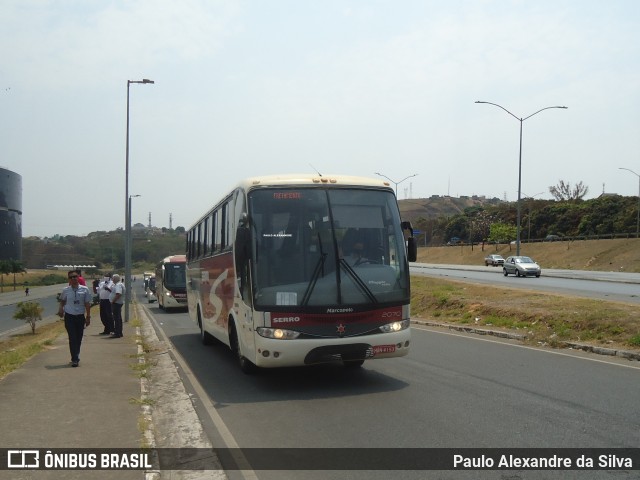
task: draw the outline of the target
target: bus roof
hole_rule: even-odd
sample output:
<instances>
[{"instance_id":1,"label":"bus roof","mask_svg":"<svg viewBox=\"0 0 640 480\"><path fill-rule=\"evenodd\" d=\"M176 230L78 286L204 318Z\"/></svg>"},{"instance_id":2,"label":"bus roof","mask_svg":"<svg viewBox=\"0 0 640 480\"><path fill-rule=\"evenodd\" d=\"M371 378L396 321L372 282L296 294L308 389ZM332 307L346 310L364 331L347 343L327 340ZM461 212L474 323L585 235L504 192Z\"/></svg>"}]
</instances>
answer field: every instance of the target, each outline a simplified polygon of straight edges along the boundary
<instances>
[{"instance_id":1,"label":"bus roof","mask_svg":"<svg viewBox=\"0 0 640 480\"><path fill-rule=\"evenodd\" d=\"M182 254L177 254L179 255L172 255L168 256L163 259L162 259L160 263L186 263L186 255Z\"/></svg>"},{"instance_id":2,"label":"bus roof","mask_svg":"<svg viewBox=\"0 0 640 480\"><path fill-rule=\"evenodd\" d=\"M337 175L333 174L329 175L307 174L282 174L280 175L274 175L250 177L239 182L239 186L241 186L248 190L254 187L265 186L311 185L360 186L378 187L391 189L390 182L380 179L366 177L345 175Z\"/></svg>"}]
</instances>

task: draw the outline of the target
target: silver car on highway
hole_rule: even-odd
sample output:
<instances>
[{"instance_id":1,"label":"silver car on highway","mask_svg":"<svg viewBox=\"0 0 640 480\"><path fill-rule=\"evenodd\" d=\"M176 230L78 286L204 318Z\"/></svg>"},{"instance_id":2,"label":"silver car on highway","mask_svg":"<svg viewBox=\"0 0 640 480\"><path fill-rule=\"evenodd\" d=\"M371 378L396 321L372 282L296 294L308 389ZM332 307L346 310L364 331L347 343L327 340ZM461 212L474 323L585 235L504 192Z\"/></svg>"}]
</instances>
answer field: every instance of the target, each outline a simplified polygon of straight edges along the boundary
<instances>
[{"instance_id":1,"label":"silver car on highway","mask_svg":"<svg viewBox=\"0 0 640 480\"><path fill-rule=\"evenodd\" d=\"M523 276L531 276L540 277L541 273L541 267L533 260L527 256L508 256L503 265L503 273L505 277L510 274L514 274L518 277Z\"/></svg>"},{"instance_id":2,"label":"silver car on highway","mask_svg":"<svg viewBox=\"0 0 640 480\"><path fill-rule=\"evenodd\" d=\"M493 265L491 266L502 266L504 263L504 259L501 255L495 254L491 254L484 258L485 266Z\"/></svg>"}]
</instances>

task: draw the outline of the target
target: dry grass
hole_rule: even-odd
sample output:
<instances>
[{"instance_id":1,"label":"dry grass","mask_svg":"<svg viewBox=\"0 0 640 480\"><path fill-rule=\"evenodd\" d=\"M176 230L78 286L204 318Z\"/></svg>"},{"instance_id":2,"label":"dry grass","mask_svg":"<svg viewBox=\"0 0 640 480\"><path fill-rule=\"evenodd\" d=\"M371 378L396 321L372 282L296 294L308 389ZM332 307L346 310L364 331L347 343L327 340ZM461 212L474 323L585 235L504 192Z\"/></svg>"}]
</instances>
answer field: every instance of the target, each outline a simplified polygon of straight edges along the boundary
<instances>
[{"instance_id":1,"label":"dry grass","mask_svg":"<svg viewBox=\"0 0 640 480\"><path fill-rule=\"evenodd\" d=\"M494 287L423 277L412 277L412 293L411 312L414 317L451 323L471 325L509 331L525 335L530 343L556 346L562 341L579 342L595 345L624 348L632 350L640 349L640 312L637 305L579 298L524 290Z\"/></svg>"},{"instance_id":2,"label":"dry grass","mask_svg":"<svg viewBox=\"0 0 640 480\"><path fill-rule=\"evenodd\" d=\"M47 277L56 277L57 281L53 282L49 282L49 284L58 283L66 283L67 272L61 270L29 269L27 272L15 274L15 290L23 290L25 285L30 286L42 285L42 280ZM0 282L1 290L4 292L14 291L14 274L7 274L5 275L0 275Z\"/></svg>"}]
</instances>

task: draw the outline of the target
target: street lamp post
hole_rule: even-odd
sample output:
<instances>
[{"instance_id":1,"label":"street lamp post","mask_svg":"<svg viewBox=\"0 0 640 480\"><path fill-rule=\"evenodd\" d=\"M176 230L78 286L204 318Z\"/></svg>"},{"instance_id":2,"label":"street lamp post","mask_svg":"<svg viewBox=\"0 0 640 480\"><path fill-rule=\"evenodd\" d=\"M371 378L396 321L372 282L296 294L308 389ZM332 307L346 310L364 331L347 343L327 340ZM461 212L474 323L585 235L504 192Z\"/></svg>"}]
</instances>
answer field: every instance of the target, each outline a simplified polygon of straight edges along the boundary
<instances>
[{"instance_id":1,"label":"street lamp post","mask_svg":"<svg viewBox=\"0 0 640 480\"><path fill-rule=\"evenodd\" d=\"M531 224L531 200L534 200L534 197L544 194L546 192L540 192L530 196L523 192L522 192L525 198L527 198L530 200L528 203L529 207L528 212L528 235L527 239L530 243Z\"/></svg>"},{"instance_id":2,"label":"street lamp post","mask_svg":"<svg viewBox=\"0 0 640 480\"><path fill-rule=\"evenodd\" d=\"M139 197L142 195L130 195L128 199L128 211L129 227L126 242L127 240L127 249L129 270L128 280L125 284L126 293L125 297L125 301L131 293L132 289L130 284L131 276L131 266L132 262L131 258L132 252L132 233L131 229L132 207L132 198ZM125 303L125 322L128 322L129 318L129 303L127 300Z\"/></svg>"},{"instance_id":3,"label":"street lamp post","mask_svg":"<svg viewBox=\"0 0 640 480\"><path fill-rule=\"evenodd\" d=\"M522 166L522 126L524 121L545 110L557 108L564 109L569 108L565 106L552 106L546 107L535 112L526 117L522 118L518 117L500 105L491 102L481 101L476 101L477 104L486 104L493 105L503 110L520 122L519 151L518 183L517 215L516 250L516 255L520 256L521 231L520 233L521 225L521 188Z\"/></svg>"},{"instance_id":4,"label":"street lamp post","mask_svg":"<svg viewBox=\"0 0 640 480\"><path fill-rule=\"evenodd\" d=\"M398 185L410 178L418 175L417 173L415 174L410 175L401 180L397 182L391 179L385 175L378 172L373 172L377 175L383 177L387 179L391 182L395 184L395 190L396 200L398 196L397 191Z\"/></svg>"},{"instance_id":5,"label":"street lamp post","mask_svg":"<svg viewBox=\"0 0 640 480\"><path fill-rule=\"evenodd\" d=\"M638 206L637 217L636 234L636 238L640 238L640 174L639 174L632 170L627 168L621 167L619 167L619 169L625 170L630 172L637 176L639 180L638 189Z\"/></svg>"},{"instance_id":6,"label":"street lamp post","mask_svg":"<svg viewBox=\"0 0 640 480\"><path fill-rule=\"evenodd\" d=\"M124 277L125 285L125 310L124 321L129 322L129 310L131 291L131 253L130 248L131 226L130 208L129 185L129 126L130 84L154 84L154 80L144 79L139 81L135 81L127 80L127 94L126 117L126 151L125 184L125 273Z\"/></svg>"}]
</instances>

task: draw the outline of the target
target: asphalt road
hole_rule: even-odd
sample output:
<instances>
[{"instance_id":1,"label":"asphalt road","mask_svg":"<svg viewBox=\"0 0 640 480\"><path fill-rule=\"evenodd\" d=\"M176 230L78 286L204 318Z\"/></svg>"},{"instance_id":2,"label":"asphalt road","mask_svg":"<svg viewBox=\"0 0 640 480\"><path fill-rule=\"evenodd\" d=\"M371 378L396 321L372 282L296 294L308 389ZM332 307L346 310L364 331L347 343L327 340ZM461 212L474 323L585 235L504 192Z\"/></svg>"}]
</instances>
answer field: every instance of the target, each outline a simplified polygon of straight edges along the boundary
<instances>
[{"instance_id":1,"label":"asphalt road","mask_svg":"<svg viewBox=\"0 0 640 480\"><path fill-rule=\"evenodd\" d=\"M185 312L162 312L155 305L144 304L176 350L179 369L207 434L215 445L225 445L226 439L216 426L221 421L229 430L234 442L243 447L277 447L284 450L303 447L343 449L380 447L415 448L549 447L554 448L638 447L640 443L640 363L602 357L586 353L528 348L513 342L416 327L412 328L412 349L409 356L396 359L367 361L360 370L347 370L339 366L266 370L252 376L242 374L229 350L221 345L206 347L200 344L197 330ZM260 480L310 478L364 478L368 479L459 478L514 479L527 478L638 478L637 473L568 471L494 471L472 472L372 471L253 471ZM238 471L227 471L231 479L253 478Z\"/></svg>"},{"instance_id":2,"label":"asphalt road","mask_svg":"<svg viewBox=\"0 0 640 480\"><path fill-rule=\"evenodd\" d=\"M250 377L241 373L231 352L220 344L205 348L200 342L197 330L185 311L164 312L141 296L142 288L132 287L142 306L150 311L158 328L172 342L181 376L191 396L204 429L214 445L225 446L230 439L241 447L270 447L285 450L303 447L338 449L385 447L404 448L450 448L515 447L582 448L635 447L640 446L640 363L577 352L528 348L512 342L413 326L412 350L408 357L365 362L363 369L349 371L339 366L266 370ZM551 478L639 478L638 472L596 471L507 471L435 472L413 471L285 471L253 471L259 480L348 478L385 479L390 478L488 479ZM24 292L0 295L4 307L0 307L0 324L16 325L11 316L17 302L24 299ZM31 299L38 299L55 313L55 287L32 292ZM253 478L245 472L229 470L231 480ZM513 283L536 283L539 279L507 279ZM230 434L220 434L220 421Z\"/></svg>"},{"instance_id":3,"label":"asphalt road","mask_svg":"<svg viewBox=\"0 0 640 480\"><path fill-rule=\"evenodd\" d=\"M58 309L58 304L56 300L57 293L61 292L65 285L53 285L55 286L35 287L30 288L30 295L26 297L23 289L13 291L12 287L5 287L4 292L0 294L0 336L26 331L30 331L30 327L24 322L13 319L17 303L23 301L37 301L44 309L42 322L37 322L36 326L45 323L57 320L56 314Z\"/></svg>"}]
</instances>

